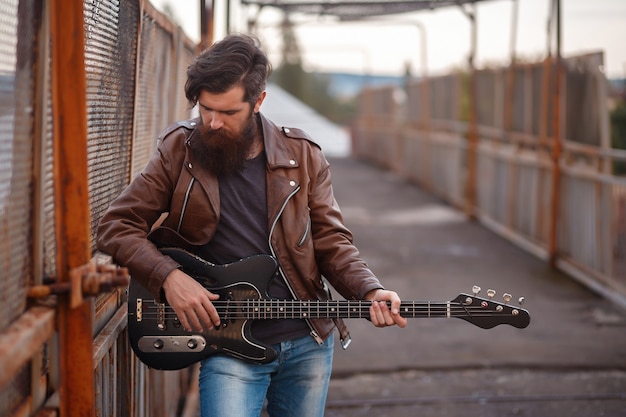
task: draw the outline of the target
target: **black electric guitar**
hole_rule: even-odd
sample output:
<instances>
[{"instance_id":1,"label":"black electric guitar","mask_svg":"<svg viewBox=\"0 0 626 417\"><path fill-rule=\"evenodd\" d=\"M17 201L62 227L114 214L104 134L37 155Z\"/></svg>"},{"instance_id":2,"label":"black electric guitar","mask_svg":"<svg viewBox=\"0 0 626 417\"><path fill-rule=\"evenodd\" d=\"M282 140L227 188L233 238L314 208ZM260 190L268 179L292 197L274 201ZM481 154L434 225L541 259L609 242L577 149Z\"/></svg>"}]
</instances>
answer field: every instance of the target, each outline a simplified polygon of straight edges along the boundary
<instances>
[{"instance_id":1,"label":"black electric guitar","mask_svg":"<svg viewBox=\"0 0 626 417\"><path fill-rule=\"evenodd\" d=\"M252 321L264 319L369 318L370 301L324 300L307 301L303 300L278 300L267 297L266 288L276 272L277 264L273 257L266 255L257 255L226 265L212 264L191 253L179 248L160 248L161 252L169 256L183 266L183 270L210 291L220 295L220 299L213 302L221 320L221 326L201 333L185 331L173 310L168 304L155 301L150 292L134 280L130 282L128 297L128 329L131 346L138 358L149 367L165 370L181 369L216 353L223 353L252 362L267 363L275 359L276 353L271 347L256 340L251 333ZM501 324L508 324L518 328L525 328L531 322L527 310L493 301L493 291L488 292L489 300L475 296L479 290L476 286L474 295L461 294L451 301L435 302L403 301L400 310L402 316L408 318L460 318L482 328L488 329ZM505 300L509 302L510 296L505 293Z\"/></svg>"}]
</instances>

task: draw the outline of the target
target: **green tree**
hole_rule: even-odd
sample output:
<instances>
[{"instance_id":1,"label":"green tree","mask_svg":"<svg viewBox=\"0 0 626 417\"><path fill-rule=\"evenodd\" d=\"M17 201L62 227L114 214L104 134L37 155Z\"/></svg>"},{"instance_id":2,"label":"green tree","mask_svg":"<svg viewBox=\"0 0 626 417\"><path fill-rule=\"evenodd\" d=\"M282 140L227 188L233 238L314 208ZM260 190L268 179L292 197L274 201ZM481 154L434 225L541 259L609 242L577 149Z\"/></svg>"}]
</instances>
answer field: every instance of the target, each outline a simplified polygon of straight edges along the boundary
<instances>
[{"instance_id":1,"label":"green tree","mask_svg":"<svg viewBox=\"0 0 626 417\"><path fill-rule=\"evenodd\" d=\"M290 20L287 13L282 24L282 36L283 40L281 52L281 61L279 67L275 69L270 80L333 122L341 124L348 123L355 113L355 104L348 102L339 102L329 93L331 78L327 75L310 73L304 70L300 48L298 43L293 24Z\"/></svg>"}]
</instances>

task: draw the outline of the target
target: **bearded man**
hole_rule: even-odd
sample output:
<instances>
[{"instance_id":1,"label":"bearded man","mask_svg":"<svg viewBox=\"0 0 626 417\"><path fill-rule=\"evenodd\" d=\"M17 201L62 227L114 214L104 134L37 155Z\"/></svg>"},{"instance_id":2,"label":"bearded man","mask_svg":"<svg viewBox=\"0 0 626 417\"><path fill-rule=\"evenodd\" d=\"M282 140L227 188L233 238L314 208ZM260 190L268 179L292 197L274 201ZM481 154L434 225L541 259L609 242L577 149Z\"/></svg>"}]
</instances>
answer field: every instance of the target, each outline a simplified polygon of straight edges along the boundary
<instances>
[{"instance_id":1,"label":"bearded man","mask_svg":"<svg viewBox=\"0 0 626 417\"><path fill-rule=\"evenodd\" d=\"M369 316L373 326L407 325L399 313L400 299L395 292L386 290L359 255L333 194L329 164L321 150L305 132L295 128L279 127L262 115L259 110L266 96L265 86L272 67L256 39L245 35L229 35L200 54L188 68L185 89L187 100L199 109L199 118L172 124L161 135L157 151L143 170L110 206L99 224L97 246L121 265L129 268L131 277L151 292L155 299L170 305L183 328L190 333L210 335L225 325L214 304L221 297L187 274L184 267L158 249L163 246L181 246L212 264L225 265L259 254L270 256L277 261L276 272L263 295L280 300L329 300L328 281L345 299L370 301ZM277 356L269 362L257 363L239 353L221 350L202 359L200 373L201 416L206 417L259 417L266 401L269 415L279 417L323 416L333 358L333 330L337 329L345 345L350 338L346 327L340 319L299 317L255 320L250 330L255 341L271 347Z\"/></svg>"}]
</instances>

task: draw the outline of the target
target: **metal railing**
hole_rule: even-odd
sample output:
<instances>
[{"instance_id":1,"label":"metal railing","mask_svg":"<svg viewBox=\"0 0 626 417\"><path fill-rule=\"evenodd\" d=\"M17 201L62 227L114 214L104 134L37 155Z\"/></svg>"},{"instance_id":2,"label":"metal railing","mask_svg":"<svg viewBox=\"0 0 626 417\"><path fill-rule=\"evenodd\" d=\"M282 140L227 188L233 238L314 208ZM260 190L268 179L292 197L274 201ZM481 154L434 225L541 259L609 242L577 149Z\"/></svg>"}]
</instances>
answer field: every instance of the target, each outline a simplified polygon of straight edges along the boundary
<instances>
[{"instance_id":1,"label":"metal railing","mask_svg":"<svg viewBox=\"0 0 626 417\"><path fill-rule=\"evenodd\" d=\"M60 415L151 416L180 414L194 368L173 372L152 371L138 361L130 349L126 329L126 295L124 287L89 297L69 281L89 263L106 265L107 259L94 252L96 226L110 203L146 163L156 147L158 133L169 123L192 115L183 92L185 70L197 49L181 30L144 0L72 0L68 1L0 0L0 158L0 238L2 242L0 281L0 416L34 415L38 412L56 410Z\"/></svg>"},{"instance_id":2,"label":"metal railing","mask_svg":"<svg viewBox=\"0 0 626 417\"><path fill-rule=\"evenodd\" d=\"M382 87L365 91L361 96L359 115L353 127L353 149L357 156L396 171L465 211L491 229L581 281L599 293L626 307L626 178L612 174L613 163L626 161L626 151L611 149L609 144L608 111L606 104L607 81L601 70L602 54L591 54L558 61L550 58L534 64L516 64L506 68L479 70L472 74L457 73L412 82L407 86L405 102L394 102L397 92L395 87ZM476 100L471 100L468 84L474 82L476 87ZM428 109L423 104L425 91L430 96ZM472 130L477 138L474 144L470 138ZM561 89L554 89L557 79ZM475 115L473 127L471 113Z\"/></svg>"}]
</instances>

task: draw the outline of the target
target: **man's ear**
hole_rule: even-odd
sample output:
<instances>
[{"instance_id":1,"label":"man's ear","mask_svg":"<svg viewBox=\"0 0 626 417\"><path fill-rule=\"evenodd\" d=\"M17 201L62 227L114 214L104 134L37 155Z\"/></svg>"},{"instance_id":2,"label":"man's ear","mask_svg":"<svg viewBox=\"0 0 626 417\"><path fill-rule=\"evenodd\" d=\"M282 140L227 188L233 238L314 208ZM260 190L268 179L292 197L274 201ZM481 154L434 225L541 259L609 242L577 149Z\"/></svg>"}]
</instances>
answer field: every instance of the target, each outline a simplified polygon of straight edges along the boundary
<instances>
[{"instance_id":1,"label":"man's ear","mask_svg":"<svg viewBox=\"0 0 626 417\"><path fill-rule=\"evenodd\" d=\"M258 98L254 106L254 113L258 113L260 110L260 108L266 96L266 91L264 90Z\"/></svg>"}]
</instances>

